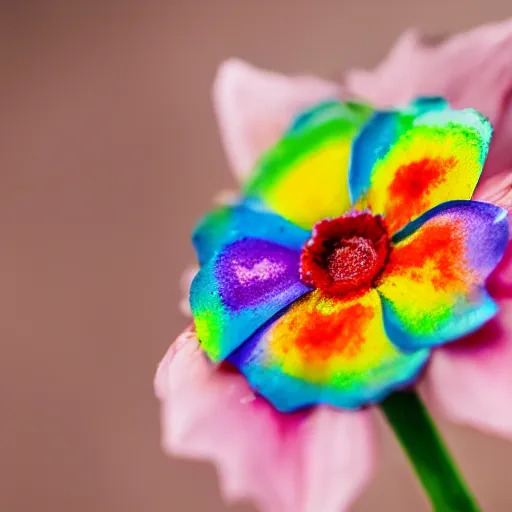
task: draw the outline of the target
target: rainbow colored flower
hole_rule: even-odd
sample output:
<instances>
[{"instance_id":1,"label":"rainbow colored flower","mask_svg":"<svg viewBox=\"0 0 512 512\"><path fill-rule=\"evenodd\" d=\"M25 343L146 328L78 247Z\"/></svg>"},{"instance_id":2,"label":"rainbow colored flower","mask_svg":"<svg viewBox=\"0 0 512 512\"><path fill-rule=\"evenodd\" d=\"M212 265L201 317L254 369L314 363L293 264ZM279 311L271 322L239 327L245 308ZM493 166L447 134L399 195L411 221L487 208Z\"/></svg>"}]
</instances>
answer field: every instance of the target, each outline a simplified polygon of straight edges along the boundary
<instances>
[{"instance_id":1,"label":"rainbow colored flower","mask_svg":"<svg viewBox=\"0 0 512 512\"><path fill-rule=\"evenodd\" d=\"M190 303L200 344L212 361L229 361L245 376L252 388L284 413L320 403L351 409L381 401L392 392L415 382L435 347L455 340L479 328L497 313L497 306L485 290L485 281L502 257L509 241L507 211L493 204L471 200L485 161L492 132L489 122L473 109L454 110L440 98L421 98L402 110L377 111L357 103L325 102L299 116L276 145L260 159L239 203L217 209L202 220L192 236L201 268L191 286Z\"/></svg>"}]
</instances>

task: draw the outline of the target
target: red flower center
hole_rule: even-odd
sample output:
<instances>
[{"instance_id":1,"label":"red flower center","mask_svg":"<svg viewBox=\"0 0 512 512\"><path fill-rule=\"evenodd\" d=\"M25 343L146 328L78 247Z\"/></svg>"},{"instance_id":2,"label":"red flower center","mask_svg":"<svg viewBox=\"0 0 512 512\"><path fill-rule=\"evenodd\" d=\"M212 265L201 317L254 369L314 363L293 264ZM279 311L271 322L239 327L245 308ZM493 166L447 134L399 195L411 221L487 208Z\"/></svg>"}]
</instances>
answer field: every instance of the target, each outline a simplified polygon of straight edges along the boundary
<instances>
[{"instance_id":1,"label":"red flower center","mask_svg":"<svg viewBox=\"0 0 512 512\"><path fill-rule=\"evenodd\" d=\"M309 286L320 289L330 295L340 295L363 288L371 286L384 267L390 250L390 241L382 217L364 213L362 214L352 214L334 219L321 221L314 225L311 237L305 245L301 254L300 269L300 276L303 283Z\"/></svg>"}]
</instances>

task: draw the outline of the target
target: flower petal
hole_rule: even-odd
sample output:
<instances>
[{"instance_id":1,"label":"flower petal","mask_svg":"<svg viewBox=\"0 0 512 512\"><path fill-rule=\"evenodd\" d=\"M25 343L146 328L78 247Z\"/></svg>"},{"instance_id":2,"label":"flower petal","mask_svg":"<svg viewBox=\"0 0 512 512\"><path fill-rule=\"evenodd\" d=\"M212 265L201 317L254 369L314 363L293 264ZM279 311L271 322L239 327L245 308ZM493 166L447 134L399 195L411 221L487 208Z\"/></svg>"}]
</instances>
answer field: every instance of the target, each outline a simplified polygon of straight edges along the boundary
<instances>
[{"instance_id":1,"label":"flower petal","mask_svg":"<svg viewBox=\"0 0 512 512\"><path fill-rule=\"evenodd\" d=\"M446 39L440 43L432 44L417 30L408 30L400 37L390 51L386 59L373 71L353 70L347 73L345 81L348 92L356 96L363 97L380 106L390 106L398 104L405 104L418 96L435 95L443 96L456 108L474 108L481 112L494 123L498 120L504 98L512 88L512 69L510 65L510 55L512 51L512 19L498 23L484 25Z\"/></svg>"},{"instance_id":2,"label":"flower petal","mask_svg":"<svg viewBox=\"0 0 512 512\"><path fill-rule=\"evenodd\" d=\"M496 305L483 288L486 279L502 258L508 243L508 226L507 211L492 204L473 201L451 201L435 208L412 223L393 238L395 245L378 286L383 302L386 330L395 344L405 350L436 345L457 339L478 328L496 314Z\"/></svg>"},{"instance_id":3,"label":"flower petal","mask_svg":"<svg viewBox=\"0 0 512 512\"><path fill-rule=\"evenodd\" d=\"M506 209L512 214L512 170L508 170L481 181L476 190L473 199L493 203ZM512 152L512 147L510 151Z\"/></svg>"},{"instance_id":4,"label":"flower petal","mask_svg":"<svg viewBox=\"0 0 512 512\"><path fill-rule=\"evenodd\" d=\"M376 113L372 119L363 129L354 143L351 161L349 183L352 200L360 207L369 206L375 214L383 214L392 233L435 206L451 199L470 199L478 181L485 159L491 135L491 125L479 114L471 109L460 111L443 108L439 101L430 104L423 102L402 111Z\"/></svg>"},{"instance_id":5,"label":"flower petal","mask_svg":"<svg viewBox=\"0 0 512 512\"><path fill-rule=\"evenodd\" d=\"M223 141L229 159L236 175L241 180L246 179L258 157L279 139L294 116L301 110L323 100L338 97L340 93L340 86L335 83L309 76L289 77L268 71L258 69L238 59L232 59L223 63L218 70L213 89L213 98Z\"/></svg>"},{"instance_id":6,"label":"flower petal","mask_svg":"<svg viewBox=\"0 0 512 512\"><path fill-rule=\"evenodd\" d=\"M434 353L426 375L425 388L428 399L453 421L473 426L490 433L503 435L512 438L512 374L512 299L500 301L500 312L497 317L462 342L440 348Z\"/></svg>"},{"instance_id":7,"label":"flower petal","mask_svg":"<svg viewBox=\"0 0 512 512\"><path fill-rule=\"evenodd\" d=\"M509 214L509 226L512 215L512 170L508 170L484 180L478 187L475 193L474 198L480 201L490 202L508 210ZM497 298L501 298L505 297L512 298L512 244L509 243L503 258L496 269L491 275L487 284L487 287L493 297ZM512 229L509 228L509 239L512 234Z\"/></svg>"},{"instance_id":8,"label":"flower petal","mask_svg":"<svg viewBox=\"0 0 512 512\"><path fill-rule=\"evenodd\" d=\"M171 455L197 459L209 459L216 464L224 497L231 501L243 499L255 500L260 510L266 512L338 512L348 510L373 472L373 439L369 412L335 411L324 406L305 412L290 414L279 414L262 398L254 396L243 376L235 371L224 370L211 363L201 350L193 333L184 334L171 348L159 367L155 381L155 389L162 403L163 446Z\"/></svg>"},{"instance_id":9,"label":"flower petal","mask_svg":"<svg viewBox=\"0 0 512 512\"><path fill-rule=\"evenodd\" d=\"M190 302L197 333L203 348L214 361L222 360L242 343L270 318L310 289L299 281L299 251L263 239L246 237L226 244L201 269L194 280L191 287Z\"/></svg>"},{"instance_id":10,"label":"flower petal","mask_svg":"<svg viewBox=\"0 0 512 512\"><path fill-rule=\"evenodd\" d=\"M191 285L193 281L199 270L199 267L196 265L190 265L184 271L180 281L180 290L183 294L181 299L179 303L179 308L182 314L186 317L191 317L192 315L189 299Z\"/></svg>"},{"instance_id":11,"label":"flower petal","mask_svg":"<svg viewBox=\"0 0 512 512\"><path fill-rule=\"evenodd\" d=\"M370 290L353 298L341 297L329 297L316 290L295 303L277 321L263 328L231 355L229 360L245 375L252 387L266 398L279 410L289 412L310 405L324 403L343 408L358 408L372 402L380 401L392 391L413 382L428 359L429 350L422 350L404 355L391 344L384 330L380 300L376 290Z\"/></svg>"},{"instance_id":12,"label":"flower petal","mask_svg":"<svg viewBox=\"0 0 512 512\"><path fill-rule=\"evenodd\" d=\"M245 237L259 238L276 243L299 251L309 236L308 232L292 224L283 218L267 210L255 203L250 204L246 202L234 205L220 207L203 218L194 230L192 238L200 265L204 264L225 245Z\"/></svg>"},{"instance_id":13,"label":"flower petal","mask_svg":"<svg viewBox=\"0 0 512 512\"><path fill-rule=\"evenodd\" d=\"M340 216L349 209L350 203L347 185L348 162L353 139L372 113L372 109L365 105L350 103L328 102L319 105L298 117L281 140L259 160L250 181L245 188L245 195L260 200L271 209L299 226L308 229L321 219Z\"/></svg>"},{"instance_id":14,"label":"flower petal","mask_svg":"<svg viewBox=\"0 0 512 512\"><path fill-rule=\"evenodd\" d=\"M505 169L510 169L512 166L512 149L510 141L512 140L512 84L511 89L503 103L501 115L496 125L495 132L491 146L489 155L484 170L484 178L491 177L501 172Z\"/></svg>"},{"instance_id":15,"label":"flower petal","mask_svg":"<svg viewBox=\"0 0 512 512\"><path fill-rule=\"evenodd\" d=\"M445 97L454 108L474 108L487 117L493 125L496 133L485 169L485 175L501 171L512 166L512 152L509 144L512 134L512 67L509 62L512 51L512 18L499 23L485 25L447 39L439 44L431 44L417 30L409 30L401 36L384 61L373 71L354 70L347 74L345 82L347 92L353 96L365 98L380 106L405 104L418 96L437 95Z\"/></svg>"},{"instance_id":16,"label":"flower petal","mask_svg":"<svg viewBox=\"0 0 512 512\"><path fill-rule=\"evenodd\" d=\"M502 259L495 271L489 278L487 286L491 295L497 299L507 298L512 299L512 244L510 241Z\"/></svg>"}]
</instances>

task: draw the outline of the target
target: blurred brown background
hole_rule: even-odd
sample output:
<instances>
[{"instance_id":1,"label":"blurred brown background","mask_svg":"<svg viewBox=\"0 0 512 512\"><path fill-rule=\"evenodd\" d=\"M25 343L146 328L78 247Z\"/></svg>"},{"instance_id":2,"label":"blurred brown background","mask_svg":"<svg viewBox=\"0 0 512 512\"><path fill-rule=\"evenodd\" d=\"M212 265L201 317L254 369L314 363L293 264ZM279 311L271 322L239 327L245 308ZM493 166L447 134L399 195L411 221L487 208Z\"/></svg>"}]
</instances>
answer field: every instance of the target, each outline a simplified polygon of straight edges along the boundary
<instances>
[{"instance_id":1,"label":"blurred brown background","mask_svg":"<svg viewBox=\"0 0 512 512\"><path fill-rule=\"evenodd\" d=\"M158 406L151 387L156 364L185 322L177 310L179 273L193 258L188 235L195 219L209 207L211 197L220 188L233 185L216 130L209 92L216 67L226 57L239 56L259 65L285 72L310 72L334 76L348 65L375 65L402 29L415 24L432 34L453 32L512 15L510 0L335 0L172 0L165 2L137 1L19 1L0 3L0 254L2 370L0 374L1 425L0 474L0 511L5 512L175 512L228 510L219 498L214 469L211 465L169 460L160 452ZM486 511L505 512L512 510L512 444L442 423L450 444ZM383 429L383 457L377 477L356 506L355 511L415 511L428 510L403 457L387 430ZM249 512L251 506L242 504L229 509Z\"/></svg>"}]
</instances>

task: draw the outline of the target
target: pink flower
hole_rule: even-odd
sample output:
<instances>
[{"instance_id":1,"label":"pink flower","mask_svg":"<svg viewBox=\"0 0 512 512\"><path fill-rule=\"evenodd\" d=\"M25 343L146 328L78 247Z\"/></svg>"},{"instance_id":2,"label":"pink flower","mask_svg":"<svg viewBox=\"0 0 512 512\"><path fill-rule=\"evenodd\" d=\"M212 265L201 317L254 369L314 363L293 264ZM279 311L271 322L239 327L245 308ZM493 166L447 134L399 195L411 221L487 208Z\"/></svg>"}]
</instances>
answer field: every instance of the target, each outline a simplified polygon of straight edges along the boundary
<instances>
[{"instance_id":1,"label":"pink flower","mask_svg":"<svg viewBox=\"0 0 512 512\"><path fill-rule=\"evenodd\" d=\"M155 381L156 392L162 403L163 445L173 455L212 460L217 465L224 497L229 500L252 498L262 511L331 512L348 509L372 475L374 465L372 420L370 411L342 411L323 406L300 413L280 414L261 398L255 396L243 376L225 364L215 365L202 353L192 327L178 338L160 364ZM347 75L347 89L343 90L335 84L309 77L289 78L257 70L239 61L229 61L221 67L214 88L214 99L227 152L236 175L243 181L258 156L275 142L297 112L321 100L348 94L359 96L381 105L404 103L421 94L442 94L457 107L474 106L489 117L497 132L486 174L474 199L489 201L512 210L512 174L506 170L512 166L512 107L509 103L512 80L512 64L507 64L506 57L512 50L512 21L493 27L485 27L454 38L435 47L424 46L416 33L410 31L401 38L384 64L374 72L352 72ZM456 422L468 424L494 434L512 437L512 412L505 405L512 400L512 344L512 247L509 243L508 252L488 283L488 288L501 307L499 315L468 338L436 350L424 376L425 393L432 404Z\"/></svg>"}]
</instances>

